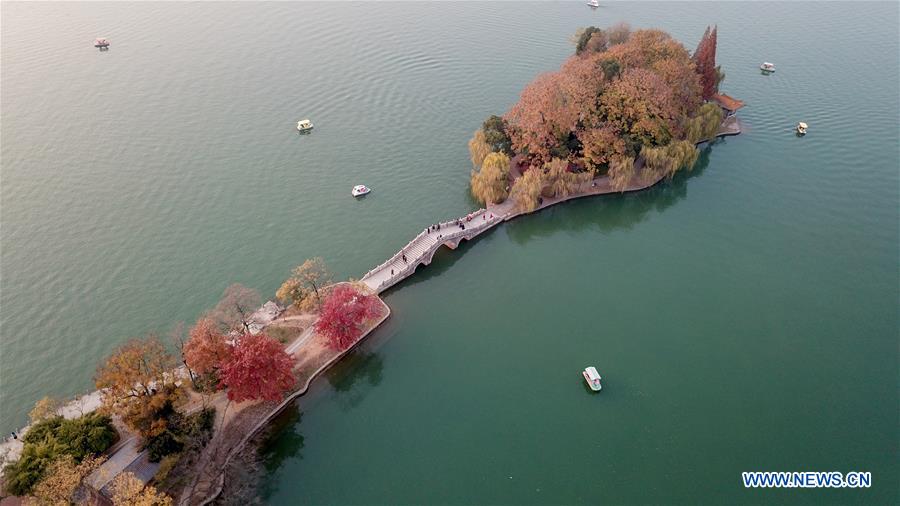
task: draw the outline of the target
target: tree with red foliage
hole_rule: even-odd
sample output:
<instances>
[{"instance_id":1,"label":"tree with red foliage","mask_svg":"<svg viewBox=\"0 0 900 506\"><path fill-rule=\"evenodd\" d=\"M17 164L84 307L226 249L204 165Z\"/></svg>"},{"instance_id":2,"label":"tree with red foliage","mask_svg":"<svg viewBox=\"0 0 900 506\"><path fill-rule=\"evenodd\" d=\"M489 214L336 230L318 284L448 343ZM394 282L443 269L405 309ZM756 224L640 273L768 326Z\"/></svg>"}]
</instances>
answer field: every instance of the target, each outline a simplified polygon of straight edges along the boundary
<instances>
[{"instance_id":1,"label":"tree with red foliage","mask_svg":"<svg viewBox=\"0 0 900 506\"><path fill-rule=\"evenodd\" d=\"M278 401L282 399L285 393L295 386L296 379L292 372L294 361L279 342L263 333L254 335L247 333L238 338L230 357L220 369L220 382L226 388L229 401L239 402L247 400L259 400Z\"/></svg>"},{"instance_id":2,"label":"tree with red foliage","mask_svg":"<svg viewBox=\"0 0 900 506\"><path fill-rule=\"evenodd\" d=\"M213 384L217 383L215 375L230 358L232 347L226 341L225 335L221 333L217 324L208 318L201 318L189 332L189 339L183 347L184 360L187 366L202 379L211 379ZM200 385L208 385L209 382L200 381Z\"/></svg>"},{"instance_id":3,"label":"tree with red foliage","mask_svg":"<svg viewBox=\"0 0 900 506\"><path fill-rule=\"evenodd\" d=\"M339 285L333 289L324 304L319 318L316 323L316 330L327 337L329 346L336 350L342 351L347 349L355 343L362 334L364 322L379 315L380 309L377 298L373 295L364 294L349 285Z\"/></svg>"},{"instance_id":4,"label":"tree with red foliage","mask_svg":"<svg viewBox=\"0 0 900 506\"><path fill-rule=\"evenodd\" d=\"M701 92L703 100L707 100L717 93L719 79L719 70L716 66L717 27L707 27L692 58L696 67L696 71L700 77Z\"/></svg>"}]
</instances>

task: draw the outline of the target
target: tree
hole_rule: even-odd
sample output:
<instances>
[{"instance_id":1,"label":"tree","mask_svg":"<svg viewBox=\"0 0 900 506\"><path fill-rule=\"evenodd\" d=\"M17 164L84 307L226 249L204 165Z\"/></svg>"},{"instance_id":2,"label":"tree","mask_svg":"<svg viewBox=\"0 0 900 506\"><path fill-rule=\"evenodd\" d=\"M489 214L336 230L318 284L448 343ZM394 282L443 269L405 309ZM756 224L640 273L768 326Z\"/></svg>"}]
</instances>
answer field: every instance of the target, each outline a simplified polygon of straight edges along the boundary
<instances>
[{"instance_id":1,"label":"tree","mask_svg":"<svg viewBox=\"0 0 900 506\"><path fill-rule=\"evenodd\" d=\"M142 340L134 339L116 349L98 368L95 378L95 386L102 391L104 407L113 413L119 415L126 424L146 437L157 434L165 429L165 418L173 409L181 393L176 384L176 377L171 371L175 364L174 358L168 353L158 339L152 336Z\"/></svg>"},{"instance_id":2,"label":"tree","mask_svg":"<svg viewBox=\"0 0 900 506\"><path fill-rule=\"evenodd\" d=\"M520 99L505 116L513 149L525 155L534 163L540 166L555 156L567 157L570 150L567 144L579 119L581 112L572 98L562 87L563 79L561 73L547 73L539 76L523 90Z\"/></svg>"},{"instance_id":3,"label":"tree","mask_svg":"<svg viewBox=\"0 0 900 506\"><path fill-rule=\"evenodd\" d=\"M223 332L238 331L249 332L250 325L255 323L252 319L252 315L262 304L259 292L240 284L236 283L226 288L220 301L206 316L217 324Z\"/></svg>"},{"instance_id":4,"label":"tree","mask_svg":"<svg viewBox=\"0 0 900 506\"><path fill-rule=\"evenodd\" d=\"M478 201L487 204L501 202L507 198L508 177L510 160L504 153L490 153L484 160L480 171L473 171L471 177L471 190L472 194Z\"/></svg>"},{"instance_id":5,"label":"tree","mask_svg":"<svg viewBox=\"0 0 900 506\"><path fill-rule=\"evenodd\" d=\"M531 168L525 172L522 176L515 180L510 193L510 197L513 198L517 209L523 212L532 212L539 206L539 202L543 187L543 180L540 169Z\"/></svg>"},{"instance_id":6,"label":"tree","mask_svg":"<svg viewBox=\"0 0 900 506\"><path fill-rule=\"evenodd\" d=\"M201 377L207 380L202 382L204 391L210 386L214 388L218 381L217 375L223 364L229 359L232 349L226 340L226 336L221 333L217 325L211 320L207 318L201 318L190 330L189 339L184 346L184 355L185 363L195 371Z\"/></svg>"},{"instance_id":7,"label":"tree","mask_svg":"<svg viewBox=\"0 0 900 506\"><path fill-rule=\"evenodd\" d=\"M179 321L174 326L170 334L170 338L177 350L182 364L188 372L192 384L195 390L199 391L200 387L197 381L197 374L189 365L185 355L186 335L184 323Z\"/></svg>"},{"instance_id":8,"label":"tree","mask_svg":"<svg viewBox=\"0 0 900 506\"><path fill-rule=\"evenodd\" d=\"M699 152L694 144L686 140L671 143L665 146L653 147L645 146L642 150L640 155L644 162L646 168L656 174L661 176L672 177L680 168L686 168L690 170L696 162Z\"/></svg>"},{"instance_id":9,"label":"tree","mask_svg":"<svg viewBox=\"0 0 900 506\"><path fill-rule=\"evenodd\" d=\"M66 419L61 416L56 416L44 419L31 427L22 440L24 444L35 444L51 440L60 443L59 449L62 454L71 455L79 462L87 456L103 452L114 443L117 438L117 433L112 424L111 418L97 412L93 412L78 418L72 419Z\"/></svg>"},{"instance_id":10,"label":"tree","mask_svg":"<svg viewBox=\"0 0 900 506\"><path fill-rule=\"evenodd\" d=\"M576 42L576 55L579 55L586 51L593 52L602 52L606 50L607 42L607 37L603 30L597 27L590 26L578 30L573 38Z\"/></svg>"},{"instance_id":11,"label":"tree","mask_svg":"<svg viewBox=\"0 0 900 506\"><path fill-rule=\"evenodd\" d=\"M335 288L326 300L321 314L316 323L315 330L326 337L331 348L341 351L346 350L356 342L362 334L364 324L369 320L378 316L381 310L380 305L376 296L361 293L347 285L340 285Z\"/></svg>"},{"instance_id":12,"label":"tree","mask_svg":"<svg viewBox=\"0 0 900 506\"><path fill-rule=\"evenodd\" d=\"M123 472L114 479L111 488L113 493L112 500L113 506L170 506L174 503L171 498L150 485L146 485L141 481L131 472Z\"/></svg>"},{"instance_id":13,"label":"tree","mask_svg":"<svg viewBox=\"0 0 900 506\"><path fill-rule=\"evenodd\" d=\"M280 401L285 393L294 387L296 380L292 372L294 361L278 341L269 337L264 333L253 335L248 333L239 337L230 358L221 369L220 376L222 385L227 388L227 396L230 401L238 402L261 399L271 401Z\"/></svg>"},{"instance_id":14,"label":"tree","mask_svg":"<svg viewBox=\"0 0 900 506\"><path fill-rule=\"evenodd\" d=\"M627 150L627 146L625 140L610 126L603 126L605 127L586 130L580 132L583 147L584 165L595 173L603 173L609 166L611 159L617 156L623 156Z\"/></svg>"},{"instance_id":15,"label":"tree","mask_svg":"<svg viewBox=\"0 0 900 506\"><path fill-rule=\"evenodd\" d=\"M653 146L668 143L677 123L677 108L674 103L672 92L658 75L646 69L633 68L622 73L607 89L601 98L601 109L610 127L631 137L643 145Z\"/></svg>"},{"instance_id":16,"label":"tree","mask_svg":"<svg viewBox=\"0 0 900 506\"><path fill-rule=\"evenodd\" d=\"M87 458L105 451L112 445L117 436L109 417L94 412L76 419L65 419L60 416L46 418L33 425L22 439L24 445L19 459L7 465L3 470L4 486L9 493L20 496L30 494L34 488L47 474L55 462L62 458L69 457L77 464Z\"/></svg>"},{"instance_id":17,"label":"tree","mask_svg":"<svg viewBox=\"0 0 900 506\"><path fill-rule=\"evenodd\" d=\"M293 303L299 310L311 310L318 309L322 302L322 288L331 282L331 275L327 269L324 260L320 257L305 260L303 264L293 269L291 278L285 281L275 295L281 300Z\"/></svg>"},{"instance_id":18,"label":"tree","mask_svg":"<svg viewBox=\"0 0 900 506\"><path fill-rule=\"evenodd\" d=\"M702 99L709 100L718 90L718 86L722 79L724 79L724 74L716 65L717 27L713 27L712 29L708 26L697 47L692 58L696 67L696 71L700 78L700 84L702 92Z\"/></svg>"},{"instance_id":19,"label":"tree","mask_svg":"<svg viewBox=\"0 0 900 506\"><path fill-rule=\"evenodd\" d=\"M34 487L33 492L34 497L26 504L45 506L67 506L72 503L72 496L87 476L99 467L107 458L89 456L77 464L73 457L66 455L55 460L46 471L43 477Z\"/></svg>"},{"instance_id":20,"label":"tree","mask_svg":"<svg viewBox=\"0 0 900 506\"><path fill-rule=\"evenodd\" d=\"M485 134L482 129L478 129L474 133L468 144L471 162L472 162L473 168L478 169L482 164L484 160L491 152L491 148L485 140Z\"/></svg>"},{"instance_id":21,"label":"tree","mask_svg":"<svg viewBox=\"0 0 900 506\"><path fill-rule=\"evenodd\" d=\"M686 139L695 144L699 142L713 139L717 134L722 122L724 115L720 107L713 103L706 103L701 106L696 115L688 120L685 129L685 135Z\"/></svg>"},{"instance_id":22,"label":"tree","mask_svg":"<svg viewBox=\"0 0 900 506\"><path fill-rule=\"evenodd\" d=\"M635 174L634 165L634 158L630 157L618 156L611 160L608 174L612 188L621 192L625 190Z\"/></svg>"},{"instance_id":23,"label":"tree","mask_svg":"<svg viewBox=\"0 0 900 506\"><path fill-rule=\"evenodd\" d=\"M559 198L566 197L580 189L585 183L591 179L592 174L588 172L576 173L569 171L569 162L561 159L554 159L544 166L543 185L547 196Z\"/></svg>"},{"instance_id":24,"label":"tree","mask_svg":"<svg viewBox=\"0 0 900 506\"><path fill-rule=\"evenodd\" d=\"M481 130L484 136L484 140L493 152L499 153L503 153L509 156L513 156L511 141L507 132L507 124L500 116L490 115L484 122Z\"/></svg>"},{"instance_id":25,"label":"tree","mask_svg":"<svg viewBox=\"0 0 900 506\"><path fill-rule=\"evenodd\" d=\"M609 47L612 46L625 43L629 38L631 34L631 29L629 23L620 22L607 29L606 32Z\"/></svg>"},{"instance_id":26,"label":"tree","mask_svg":"<svg viewBox=\"0 0 900 506\"><path fill-rule=\"evenodd\" d=\"M43 477L46 471L55 460L65 453L65 448L63 444L55 440L46 440L35 443L25 445L18 460L9 464L4 467L3 477L4 487L7 492L13 495L22 496L30 494L35 486Z\"/></svg>"},{"instance_id":27,"label":"tree","mask_svg":"<svg viewBox=\"0 0 900 506\"><path fill-rule=\"evenodd\" d=\"M32 423L36 423L42 420L56 415L60 407L60 403L57 399L47 396L37 401L32 409L29 413L29 417Z\"/></svg>"}]
</instances>

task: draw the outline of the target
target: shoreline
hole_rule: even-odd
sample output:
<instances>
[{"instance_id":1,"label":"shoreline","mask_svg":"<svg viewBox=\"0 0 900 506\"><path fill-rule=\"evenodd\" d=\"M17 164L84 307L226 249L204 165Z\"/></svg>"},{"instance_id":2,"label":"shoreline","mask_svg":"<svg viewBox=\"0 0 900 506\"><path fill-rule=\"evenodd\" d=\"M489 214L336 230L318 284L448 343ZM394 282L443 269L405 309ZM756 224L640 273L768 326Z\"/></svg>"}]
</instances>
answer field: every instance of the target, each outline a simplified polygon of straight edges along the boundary
<instances>
[{"instance_id":1,"label":"shoreline","mask_svg":"<svg viewBox=\"0 0 900 506\"><path fill-rule=\"evenodd\" d=\"M470 240L502 223L524 215L532 214L557 204L579 198L617 193L630 193L649 189L667 178L663 175L654 179L644 180L637 172L631 183L624 190L615 190L611 187L607 176L598 177L586 183L591 185L583 190L564 197L545 199L539 207L529 212L516 211L510 199L499 204L475 211L467 216L475 220L480 216L490 214L479 226L477 220L466 234L464 229L433 241L430 247L424 250L418 249L419 255L411 261L404 260L404 269L398 272L385 283L381 283L375 287L366 282L366 278L373 279L373 274L389 267L423 238L432 238L437 232L423 231L387 261L366 273L361 281L370 286L377 295L412 275L418 266L430 264L435 251L443 245L455 250L463 239ZM216 500L223 490L227 473L227 467L235 456L239 454L250 440L290 403L305 394L313 380L357 346L390 315L390 307L379 297L386 310L386 314L360 336L354 344L331 359L312 374L303 387L287 397L254 426L229 452L222 466L217 468L218 472L215 489L198 503L189 503L187 498L182 498L178 504L196 504L204 506ZM720 138L739 135L741 131L740 120L733 116L724 120L720 129L714 138L698 142L697 146L707 143L711 143ZM443 226L452 226L455 222L449 220L440 224Z\"/></svg>"},{"instance_id":2,"label":"shoreline","mask_svg":"<svg viewBox=\"0 0 900 506\"><path fill-rule=\"evenodd\" d=\"M376 296L381 305L381 315L368 323L367 327L356 341L346 349L339 351L329 349L326 353L328 358L305 377L302 371L306 356L304 348L312 348L320 343L313 342L318 335L314 330L314 323L292 343L286 346L286 350L296 358L295 368L300 368L300 385L277 404L256 403L246 407L269 406L261 414L251 413L253 425L247 429L238 441L221 449L228 451L220 458L218 452L219 448L211 444L221 445L229 427L234 428L235 422L243 411L234 414L232 421L217 431L214 437L220 439L211 441L203 451L200 458L213 461L200 462L191 480L193 486L189 485L183 491L177 502L181 505L197 504L204 505L211 503L221 494L225 484L226 471L234 457L240 453L251 440L290 404L307 392L312 383L331 367L359 345L370 334L391 316L391 309L381 298ZM205 490L199 490L197 486L205 482L202 478L207 478ZM341 282L331 286L337 286L348 282ZM213 451L215 455L209 456L208 451ZM316 355L311 359L315 361Z\"/></svg>"},{"instance_id":3,"label":"shoreline","mask_svg":"<svg viewBox=\"0 0 900 506\"><path fill-rule=\"evenodd\" d=\"M313 381L357 346L391 315L391 309L378 295L412 275L419 265L429 265L436 251L443 245L455 250L463 240L470 240L502 223L524 215L532 214L557 204L580 198L600 195L632 193L648 189L667 179L665 175L646 180L642 165L623 190L612 189L608 176L599 176L585 183L580 191L561 197L543 199L537 208L531 211L518 211L510 198L498 204L490 204L461 218L440 223L440 230L427 228L386 261L366 273L360 280L369 287L382 305L383 314L368 324L367 328L353 344L343 351L333 351L330 356L303 380L301 375L302 384L280 402L258 414L247 408L266 408L267 403L250 403L232 412L230 421L218 430L199 456L200 461L193 466L189 485L182 490L177 501L179 505L199 504L206 505L217 499L224 489L228 465L265 426L291 403L306 393ZM60 408L59 413L73 418L93 411L99 407L99 390L75 398ZM314 320L309 328L284 348L296 359L295 367L300 368L307 348L312 348L318 343L311 343L317 335L313 330ZM252 417L253 424L235 444L225 447L227 453L219 460L218 446L228 429L242 431L235 422L245 412ZM742 133L740 120L734 114L724 119L715 137L698 142L697 146ZM10 455L17 458L23 444L21 439L7 438L0 446L0 463L10 463ZM278 322L277 316L261 326L259 330ZM203 478L207 478L205 490L197 490ZM29 429L27 425L16 432L20 437ZM458 227L458 223L471 224L468 228ZM86 411L85 399L92 401ZM405 253L416 253L410 259ZM209 456L207 451L215 451L215 455ZM198 502L191 500L199 494Z\"/></svg>"}]
</instances>

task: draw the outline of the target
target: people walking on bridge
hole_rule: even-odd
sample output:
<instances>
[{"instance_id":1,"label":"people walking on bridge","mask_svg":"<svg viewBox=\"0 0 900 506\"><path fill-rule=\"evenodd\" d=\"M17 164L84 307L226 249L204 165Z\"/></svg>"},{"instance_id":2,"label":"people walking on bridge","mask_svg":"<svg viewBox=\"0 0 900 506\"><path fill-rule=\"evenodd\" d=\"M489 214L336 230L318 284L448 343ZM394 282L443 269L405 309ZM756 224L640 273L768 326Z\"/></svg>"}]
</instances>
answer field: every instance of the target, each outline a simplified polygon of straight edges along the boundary
<instances>
[{"instance_id":1,"label":"people walking on bridge","mask_svg":"<svg viewBox=\"0 0 900 506\"><path fill-rule=\"evenodd\" d=\"M407 262L407 258L405 254L406 253L402 254L402 258L404 262Z\"/></svg>"}]
</instances>

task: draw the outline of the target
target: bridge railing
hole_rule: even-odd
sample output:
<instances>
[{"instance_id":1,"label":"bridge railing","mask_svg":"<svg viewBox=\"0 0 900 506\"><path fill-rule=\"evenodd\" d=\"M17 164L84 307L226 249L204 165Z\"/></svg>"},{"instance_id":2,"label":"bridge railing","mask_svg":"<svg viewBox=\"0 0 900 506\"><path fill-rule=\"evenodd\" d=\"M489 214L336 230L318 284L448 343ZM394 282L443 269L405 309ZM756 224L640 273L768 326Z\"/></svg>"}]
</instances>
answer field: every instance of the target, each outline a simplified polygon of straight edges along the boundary
<instances>
[{"instance_id":1,"label":"bridge railing","mask_svg":"<svg viewBox=\"0 0 900 506\"><path fill-rule=\"evenodd\" d=\"M458 229L445 235L440 233L440 239L431 247L436 249L446 242L450 241L473 234L478 234L502 220L501 216L497 215L492 218L484 220L464 229ZM383 290L399 281L403 279L414 271L418 263L410 263L396 272L390 277L379 284L377 290ZM470 223L474 220L477 215L479 217L487 211L482 209L463 218L461 222L466 223L465 219L471 217ZM449 226L456 226L458 220L453 220L441 223L442 229L445 224ZM377 268L370 272L374 272L378 270Z\"/></svg>"},{"instance_id":2,"label":"bridge railing","mask_svg":"<svg viewBox=\"0 0 900 506\"><path fill-rule=\"evenodd\" d=\"M421 232L396 253L387 260L367 272L361 279L364 280L379 271L385 268L399 259L409 249L418 241L422 238L430 235L430 230L431 226L425 229ZM455 226L457 222L466 223L467 218L471 221L487 212L487 210L483 208L460 218L454 219L439 223L440 229L449 226Z\"/></svg>"}]
</instances>

